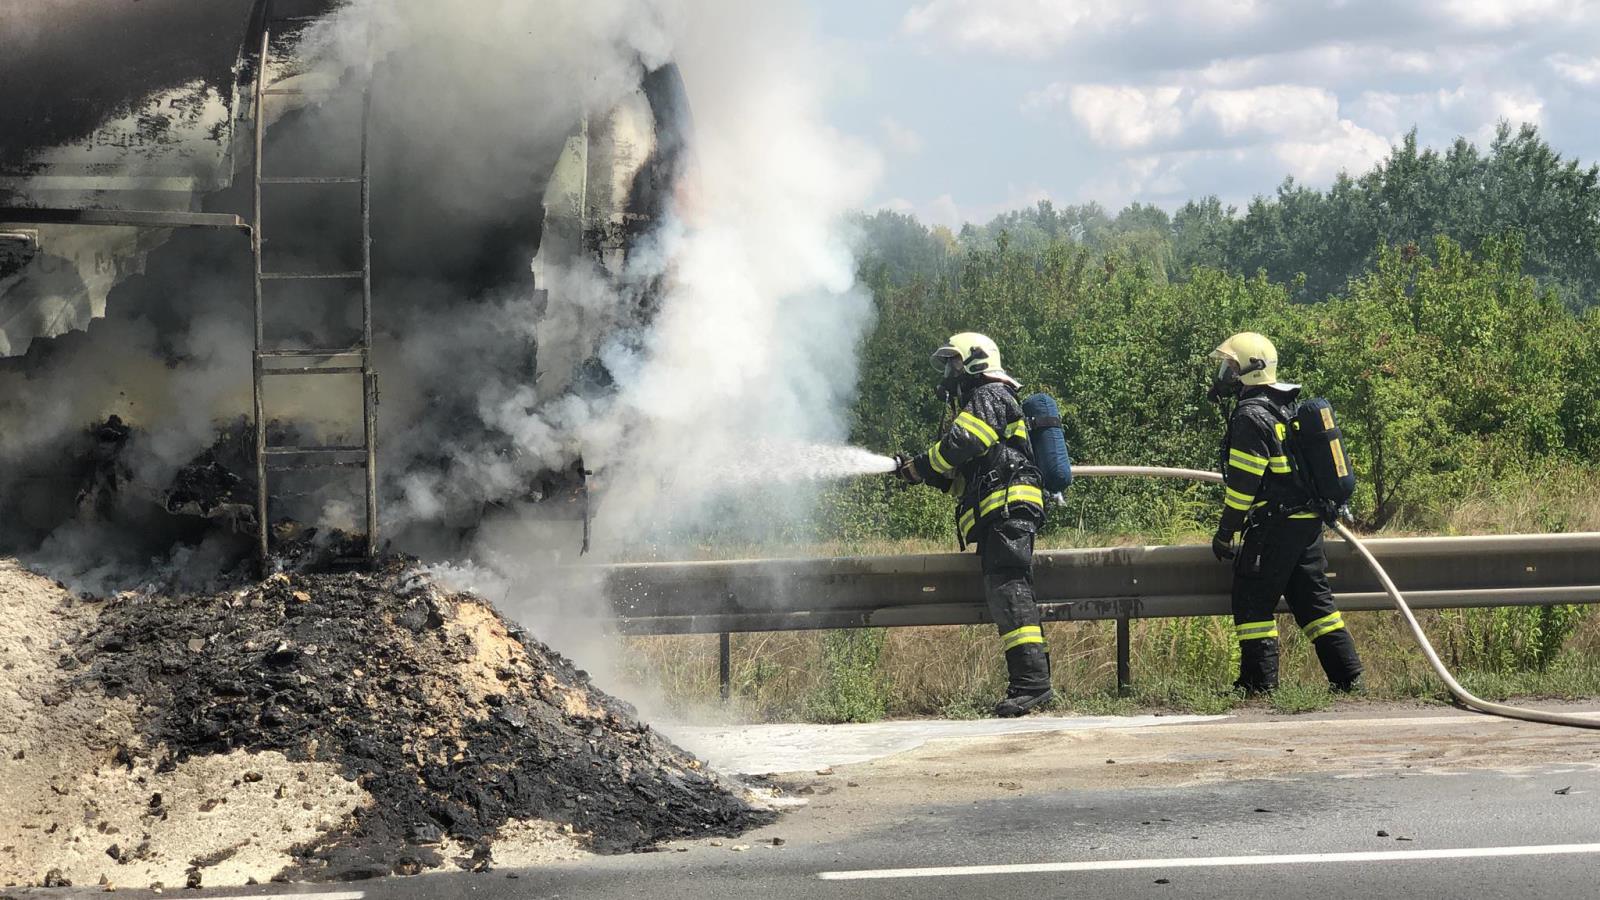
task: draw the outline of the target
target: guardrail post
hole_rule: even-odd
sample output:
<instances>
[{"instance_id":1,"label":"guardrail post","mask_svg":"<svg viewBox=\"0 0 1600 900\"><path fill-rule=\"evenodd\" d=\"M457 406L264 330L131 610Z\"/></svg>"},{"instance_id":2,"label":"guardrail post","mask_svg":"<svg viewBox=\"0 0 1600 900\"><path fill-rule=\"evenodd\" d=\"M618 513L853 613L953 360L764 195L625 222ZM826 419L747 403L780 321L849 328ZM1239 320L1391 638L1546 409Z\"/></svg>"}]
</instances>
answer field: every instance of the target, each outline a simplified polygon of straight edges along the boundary
<instances>
[{"instance_id":1,"label":"guardrail post","mask_svg":"<svg viewBox=\"0 0 1600 900\"><path fill-rule=\"evenodd\" d=\"M729 701L731 692L731 654L730 633L722 632L719 637L719 676L720 696L723 701Z\"/></svg>"},{"instance_id":2,"label":"guardrail post","mask_svg":"<svg viewBox=\"0 0 1600 900\"><path fill-rule=\"evenodd\" d=\"M1118 616L1116 620L1116 645L1117 691L1119 695L1127 695L1131 690L1131 646L1130 617L1125 613Z\"/></svg>"}]
</instances>

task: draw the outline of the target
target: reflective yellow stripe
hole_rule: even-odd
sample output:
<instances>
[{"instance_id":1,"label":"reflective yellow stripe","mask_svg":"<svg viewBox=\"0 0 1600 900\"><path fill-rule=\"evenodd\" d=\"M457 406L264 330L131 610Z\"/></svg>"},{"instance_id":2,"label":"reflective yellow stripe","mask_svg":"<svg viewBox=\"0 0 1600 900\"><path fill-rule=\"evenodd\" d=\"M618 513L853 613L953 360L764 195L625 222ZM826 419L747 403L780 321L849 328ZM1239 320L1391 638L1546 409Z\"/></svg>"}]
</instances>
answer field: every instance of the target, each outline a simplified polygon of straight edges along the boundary
<instances>
[{"instance_id":1,"label":"reflective yellow stripe","mask_svg":"<svg viewBox=\"0 0 1600 900\"><path fill-rule=\"evenodd\" d=\"M957 416L954 424L976 437L985 448L989 447L998 442L999 438L993 428L972 413L964 411Z\"/></svg>"},{"instance_id":2,"label":"reflective yellow stripe","mask_svg":"<svg viewBox=\"0 0 1600 900\"><path fill-rule=\"evenodd\" d=\"M1289 474L1291 471L1289 461L1286 456L1274 456L1269 459L1269 465L1272 472L1279 474Z\"/></svg>"},{"instance_id":3,"label":"reflective yellow stripe","mask_svg":"<svg viewBox=\"0 0 1600 900\"><path fill-rule=\"evenodd\" d=\"M1253 476L1261 476L1265 474L1266 469L1263 467L1257 467L1235 460L1230 459L1229 464L1232 467Z\"/></svg>"},{"instance_id":4,"label":"reflective yellow stripe","mask_svg":"<svg viewBox=\"0 0 1600 900\"><path fill-rule=\"evenodd\" d=\"M1345 478L1348 474L1347 459L1340 440L1336 439L1330 442L1336 473L1339 478ZM1324 418L1329 418L1329 410L1323 409Z\"/></svg>"},{"instance_id":5,"label":"reflective yellow stripe","mask_svg":"<svg viewBox=\"0 0 1600 900\"><path fill-rule=\"evenodd\" d=\"M975 510L971 509L962 514L958 520L958 528L963 538L968 537L978 518L987 516L1011 503L1021 503L1033 505L1043 510L1043 492L1040 487L1031 485L1014 485L1009 488L996 491L982 499Z\"/></svg>"},{"instance_id":6,"label":"reflective yellow stripe","mask_svg":"<svg viewBox=\"0 0 1600 900\"><path fill-rule=\"evenodd\" d=\"M1315 620L1304 626L1302 630L1306 637L1313 641L1329 633L1345 628L1341 612L1335 612Z\"/></svg>"},{"instance_id":7,"label":"reflective yellow stripe","mask_svg":"<svg viewBox=\"0 0 1600 900\"><path fill-rule=\"evenodd\" d=\"M1019 419L1009 424L1006 428L1004 434L1007 439L1014 437L1028 438L1028 433L1027 424L1025 419Z\"/></svg>"},{"instance_id":8,"label":"reflective yellow stripe","mask_svg":"<svg viewBox=\"0 0 1600 900\"><path fill-rule=\"evenodd\" d=\"M1275 638L1279 636L1275 620L1237 624L1234 627L1237 641L1241 641L1270 638Z\"/></svg>"},{"instance_id":9,"label":"reflective yellow stripe","mask_svg":"<svg viewBox=\"0 0 1600 900\"><path fill-rule=\"evenodd\" d=\"M1043 494L1041 488L1029 485L1018 485L989 494L978 506L978 516L985 516L1012 502L1031 503L1043 509Z\"/></svg>"},{"instance_id":10,"label":"reflective yellow stripe","mask_svg":"<svg viewBox=\"0 0 1600 900\"><path fill-rule=\"evenodd\" d=\"M1027 644L1044 644L1044 639L1041 626L1024 626L1001 635L1003 650L1008 651L1015 647Z\"/></svg>"},{"instance_id":11,"label":"reflective yellow stripe","mask_svg":"<svg viewBox=\"0 0 1600 900\"><path fill-rule=\"evenodd\" d=\"M1248 511L1250 505L1254 500L1253 495L1248 495L1230 488L1225 488L1225 505L1230 508L1242 511Z\"/></svg>"},{"instance_id":12,"label":"reflective yellow stripe","mask_svg":"<svg viewBox=\"0 0 1600 900\"><path fill-rule=\"evenodd\" d=\"M951 471L953 467L946 461L941 452L939 446L937 442L929 449L928 456L932 468L937 474L944 475Z\"/></svg>"},{"instance_id":13,"label":"reflective yellow stripe","mask_svg":"<svg viewBox=\"0 0 1600 900\"><path fill-rule=\"evenodd\" d=\"M1268 463L1266 459L1234 449L1230 449L1229 465L1253 475L1261 475L1265 473Z\"/></svg>"},{"instance_id":14,"label":"reflective yellow stripe","mask_svg":"<svg viewBox=\"0 0 1600 900\"><path fill-rule=\"evenodd\" d=\"M1268 459L1263 457L1257 456L1235 448L1230 448L1230 458L1236 460L1254 465L1260 466L1264 468L1268 463Z\"/></svg>"},{"instance_id":15,"label":"reflective yellow stripe","mask_svg":"<svg viewBox=\"0 0 1600 900\"><path fill-rule=\"evenodd\" d=\"M1321 517L1317 512L1299 512L1298 513L1294 513L1289 516L1290 519L1320 519Z\"/></svg>"}]
</instances>

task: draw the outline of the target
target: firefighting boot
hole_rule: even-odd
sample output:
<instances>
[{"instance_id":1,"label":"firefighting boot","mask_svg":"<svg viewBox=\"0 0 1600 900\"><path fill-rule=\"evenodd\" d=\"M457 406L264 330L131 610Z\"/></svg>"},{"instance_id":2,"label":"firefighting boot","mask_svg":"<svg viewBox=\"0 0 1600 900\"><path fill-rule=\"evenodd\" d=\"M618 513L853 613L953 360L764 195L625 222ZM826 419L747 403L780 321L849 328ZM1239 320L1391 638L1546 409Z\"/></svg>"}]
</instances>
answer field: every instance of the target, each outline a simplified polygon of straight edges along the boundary
<instances>
[{"instance_id":1,"label":"firefighting boot","mask_svg":"<svg viewBox=\"0 0 1600 900\"><path fill-rule=\"evenodd\" d=\"M1279 651L1277 638L1259 638L1240 641L1240 674L1233 686L1251 697L1268 694L1278 688Z\"/></svg>"},{"instance_id":2,"label":"firefighting boot","mask_svg":"<svg viewBox=\"0 0 1600 900\"><path fill-rule=\"evenodd\" d=\"M1003 718L1019 717L1054 698L1050 677L1049 655L1043 650L1043 645L1035 643L1016 647L1006 653L1009 678L1009 685L1006 697L997 704L994 711L995 716Z\"/></svg>"},{"instance_id":3,"label":"firefighting boot","mask_svg":"<svg viewBox=\"0 0 1600 900\"><path fill-rule=\"evenodd\" d=\"M1342 628L1316 638L1314 645L1319 661L1329 680L1330 690L1339 693L1351 693L1359 690L1363 667L1348 630Z\"/></svg>"}]
</instances>

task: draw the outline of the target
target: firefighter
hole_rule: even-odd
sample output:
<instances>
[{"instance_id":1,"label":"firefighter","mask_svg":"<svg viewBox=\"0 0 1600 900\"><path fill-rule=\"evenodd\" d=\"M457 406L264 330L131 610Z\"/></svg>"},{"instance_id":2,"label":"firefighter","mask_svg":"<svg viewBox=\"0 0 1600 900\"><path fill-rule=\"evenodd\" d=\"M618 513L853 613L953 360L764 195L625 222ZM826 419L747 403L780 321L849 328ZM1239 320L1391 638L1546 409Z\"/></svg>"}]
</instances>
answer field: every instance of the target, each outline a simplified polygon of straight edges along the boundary
<instances>
[{"instance_id":1,"label":"firefighter","mask_svg":"<svg viewBox=\"0 0 1600 900\"><path fill-rule=\"evenodd\" d=\"M1312 509L1312 496L1296 475L1293 455L1286 443L1300 386L1277 382L1278 354L1272 342L1260 334L1244 331L1223 342L1210 357L1218 364L1211 391L1213 401L1235 400L1221 447L1221 464L1225 482L1224 508L1211 546L1218 560L1233 562L1232 610L1240 653L1240 675L1234 686L1252 695L1273 691L1278 685L1278 630L1274 615L1280 598L1285 596L1299 628L1312 643L1333 691L1348 692L1358 688L1362 665L1327 581L1322 514Z\"/></svg>"},{"instance_id":2,"label":"firefighter","mask_svg":"<svg viewBox=\"0 0 1600 900\"><path fill-rule=\"evenodd\" d=\"M956 334L932 355L934 366L943 374L937 392L956 415L948 430L926 452L903 462L896 472L907 482L931 485L956 497L957 536L962 548L975 543L980 556L987 604L999 632L1009 676L1009 690L993 711L1000 717L1017 717L1052 698L1049 660L1034 593L1032 567L1035 534L1043 517L1043 494L1024 415L1018 398L1021 385L1003 370L999 348L989 337L974 333Z\"/></svg>"}]
</instances>

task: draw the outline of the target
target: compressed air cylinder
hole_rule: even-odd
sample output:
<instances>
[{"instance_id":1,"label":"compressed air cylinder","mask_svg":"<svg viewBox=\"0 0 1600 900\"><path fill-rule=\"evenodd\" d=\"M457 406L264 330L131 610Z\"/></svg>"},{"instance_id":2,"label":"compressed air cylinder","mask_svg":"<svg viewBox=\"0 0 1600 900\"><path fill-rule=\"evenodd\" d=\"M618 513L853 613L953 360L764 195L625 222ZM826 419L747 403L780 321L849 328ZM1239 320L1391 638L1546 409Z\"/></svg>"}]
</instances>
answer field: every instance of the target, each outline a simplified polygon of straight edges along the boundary
<instances>
[{"instance_id":1,"label":"compressed air cylinder","mask_svg":"<svg viewBox=\"0 0 1600 900\"><path fill-rule=\"evenodd\" d=\"M1028 433L1033 447L1035 463L1041 473L1045 493L1054 494L1064 491L1072 482L1071 462L1066 443L1058 405L1052 397L1043 393L1036 393L1022 401L1022 409L1028 421Z\"/></svg>"},{"instance_id":2,"label":"compressed air cylinder","mask_svg":"<svg viewBox=\"0 0 1600 900\"><path fill-rule=\"evenodd\" d=\"M1354 493L1356 480L1344 448L1342 430L1337 426L1331 406L1326 399L1316 398L1299 403L1292 423L1294 431L1293 445L1298 464L1304 468L1305 485L1315 497L1337 507L1349 502Z\"/></svg>"}]
</instances>

